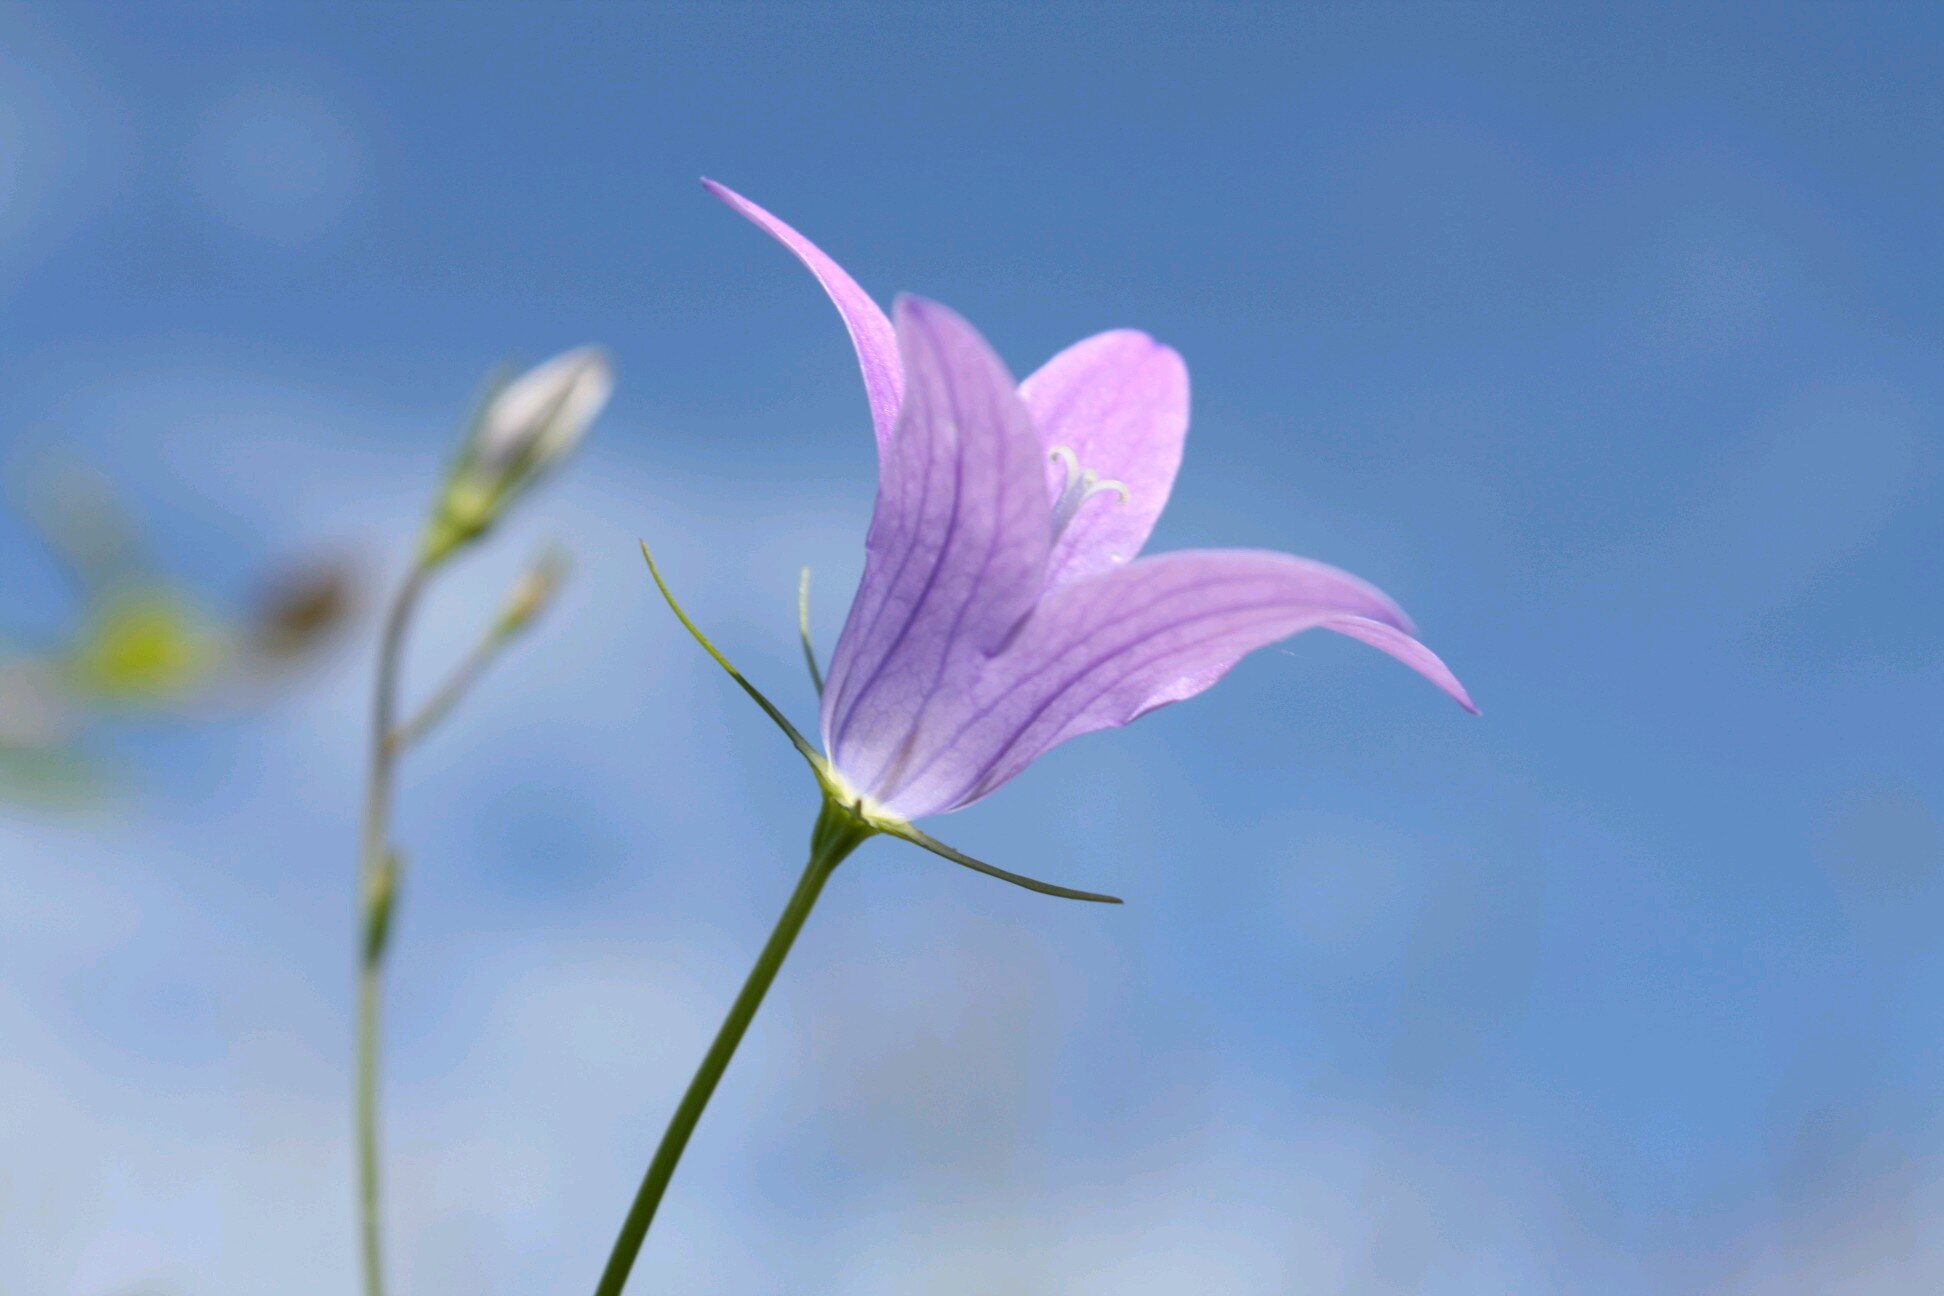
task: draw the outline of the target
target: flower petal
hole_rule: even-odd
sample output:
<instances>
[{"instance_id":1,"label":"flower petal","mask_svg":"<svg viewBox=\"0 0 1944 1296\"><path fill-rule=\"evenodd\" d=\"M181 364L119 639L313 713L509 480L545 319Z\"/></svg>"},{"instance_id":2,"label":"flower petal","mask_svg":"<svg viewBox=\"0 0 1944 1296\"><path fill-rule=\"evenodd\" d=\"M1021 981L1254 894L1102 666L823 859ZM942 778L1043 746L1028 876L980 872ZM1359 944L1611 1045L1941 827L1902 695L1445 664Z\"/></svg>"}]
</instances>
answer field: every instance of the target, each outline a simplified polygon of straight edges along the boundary
<instances>
[{"instance_id":1,"label":"flower petal","mask_svg":"<svg viewBox=\"0 0 1944 1296\"><path fill-rule=\"evenodd\" d=\"M1249 652L1310 628L1330 628L1389 652L1475 711L1463 688L1437 657L1412 638L1396 605L1363 581L1326 565L1278 553L1246 550L1206 550L1160 555L1050 590L1015 639L979 676L954 694L958 725L929 739L929 757L909 763L900 778L881 785L878 799L894 813L911 819L960 807L989 794L1051 748L1083 733L1126 724L1150 710L1195 695L1211 686Z\"/></svg>"},{"instance_id":2,"label":"flower petal","mask_svg":"<svg viewBox=\"0 0 1944 1296\"><path fill-rule=\"evenodd\" d=\"M712 180L704 179L701 183L711 193L788 248L816 277L842 316L857 353L881 455L897 416L903 393L903 372L894 329L882 310L844 269L796 230L755 203Z\"/></svg>"},{"instance_id":3,"label":"flower petal","mask_svg":"<svg viewBox=\"0 0 1944 1296\"><path fill-rule=\"evenodd\" d=\"M1023 620L1040 592L1052 532L1037 438L1007 370L972 326L941 305L902 297L895 308L907 390L895 431L883 450L876 507L867 540L864 575L830 663L822 714L825 750L856 791L869 795L924 749L934 701L987 659Z\"/></svg>"},{"instance_id":4,"label":"flower petal","mask_svg":"<svg viewBox=\"0 0 1944 1296\"><path fill-rule=\"evenodd\" d=\"M1127 498L1102 493L1081 506L1055 546L1049 565L1049 584L1073 580L1126 563L1138 555L1166 503L1179 465L1189 417L1189 382L1185 364L1175 351L1137 330L1115 330L1086 339L1057 354L1022 384L1020 391L1048 452L1063 445L1072 451L1080 467L1125 485ZM1048 487L1056 500L1065 484L1066 468L1048 460Z\"/></svg>"}]
</instances>

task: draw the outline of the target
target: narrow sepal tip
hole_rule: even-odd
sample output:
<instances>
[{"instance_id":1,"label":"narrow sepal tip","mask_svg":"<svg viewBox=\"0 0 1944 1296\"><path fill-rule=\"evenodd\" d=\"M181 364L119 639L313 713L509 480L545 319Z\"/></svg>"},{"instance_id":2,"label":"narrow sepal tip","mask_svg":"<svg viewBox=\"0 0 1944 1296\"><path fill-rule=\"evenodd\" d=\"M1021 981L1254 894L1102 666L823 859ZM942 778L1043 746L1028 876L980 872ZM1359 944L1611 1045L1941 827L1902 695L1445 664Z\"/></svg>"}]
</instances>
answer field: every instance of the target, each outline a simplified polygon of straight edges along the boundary
<instances>
[{"instance_id":1,"label":"narrow sepal tip","mask_svg":"<svg viewBox=\"0 0 1944 1296\"><path fill-rule=\"evenodd\" d=\"M908 823L883 826L881 831L921 847L941 857L973 870L1034 892L1060 898L1096 903L1117 905L1125 903L1120 897L1070 888L1046 882L1006 870L977 859L932 837Z\"/></svg>"},{"instance_id":2,"label":"narrow sepal tip","mask_svg":"<svg viewBox=\"0 0 1944 1296\"><path fill-rule=\"evenodd\" d=\"M823 763L815 749L777 707L759 690L721 653L688 616L674 596L659 570L645 541L641 539L640 545L646 563L661 594L682 625L715 661L772 720L815 771L820 771Z\"/></svg>"}]
</instances>

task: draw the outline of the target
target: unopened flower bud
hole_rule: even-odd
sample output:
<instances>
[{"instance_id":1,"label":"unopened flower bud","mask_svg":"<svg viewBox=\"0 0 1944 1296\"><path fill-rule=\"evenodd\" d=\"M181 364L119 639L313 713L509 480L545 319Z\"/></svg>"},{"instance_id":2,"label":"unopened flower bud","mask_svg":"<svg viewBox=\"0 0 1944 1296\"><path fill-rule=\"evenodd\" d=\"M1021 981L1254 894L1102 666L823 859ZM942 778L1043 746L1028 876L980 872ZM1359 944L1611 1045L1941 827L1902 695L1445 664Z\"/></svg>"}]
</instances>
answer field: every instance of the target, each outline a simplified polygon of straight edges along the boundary
<instances>
[{"instance_id":1,"label":"unopened flower bud","mask_svg":"<svg viewBox=\"0 0 1944 1296\"><path fill-rule=\"evenodd\" d=\"M475 453L476 468L485 475L526 467L546 467L572 450L608 401L613 389L612 369L602 349L583 346L553 358L519 376L494 396L481 417Z\"/></svg>"},{"instance_id":2,"label":"unopened flower bud","mask_svg":"<svg viewBox=\"0 0 1944 1296\"><path fill-rule=\"evenodd\" d=\"M344 560L311 560L276 570L257 595L249 618L247 646L260 660L285 662L295 660L328 640L352 616L359 590L354 570Z\"/></svg>"},{"instance_id":3,"label":"unopened flower bud","mask_svg":"<svg viewBox=\"0 0 1944 1296\"><path fill-rule=\"evenodd\" d=\"M386 852L365 877L362 891L363 921L365 956L368 963L375 963L382 959L388 938L402 870L402 861L396 852Z\"/></svg>"},{"instance_id":4,"label":"unopened flower bud","mask_svg":"<svg viewBox=\"0 0 1944 1296\"><path fill-rule=\"evenodd\" d=\"M604 352L594 347L582 347L562 354L530 370L493 393L475 423L468 442L448 482L423 542L423 561L437 562L483 533L530 483L575 447L611 396L614 375Z\"/></svg>"},{"instance_id":5,"label":"unopened flower bud","mask_svg":"<svg viewBox=\"0 0 1944 1296\"><path fill-rule=\"evenodd\" d=\"M509 635L521 631L545 609L564 581L568 568L568 562L563 551L549 547L522 576L509 593L500 615L497 629L501 635Z\"/></svg>"}]
</instances>

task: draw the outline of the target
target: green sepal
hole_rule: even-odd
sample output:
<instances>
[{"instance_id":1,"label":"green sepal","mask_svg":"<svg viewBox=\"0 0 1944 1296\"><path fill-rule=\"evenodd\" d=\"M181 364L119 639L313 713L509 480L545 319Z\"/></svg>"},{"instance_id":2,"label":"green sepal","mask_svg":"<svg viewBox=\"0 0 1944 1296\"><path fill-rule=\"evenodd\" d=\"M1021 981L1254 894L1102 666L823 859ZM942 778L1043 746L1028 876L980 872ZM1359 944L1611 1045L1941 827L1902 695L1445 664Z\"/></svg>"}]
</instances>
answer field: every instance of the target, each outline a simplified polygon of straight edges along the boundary
<instances>
[{"instance_id":1,"label":"green sepal","mask_svg":"<svg viewBox=\"0 0 1944 1296\"><path fill-rule=\"evenodd\" d=\"M1042 881L1006 870L977 859L931 837L907 821L879 822L879 831L914 844L934 854L972 870L1038 893L1065 899L1116 905L1124 903L1120 898L1110 895L1084 891Z\"/></svg>"},{"instance_id":2,"label":"green sepal","mask_svg":"<svg viewBox=\"0 0 1944 1296\"><path fill-rule=\"evenodd\" d=\"M364 954L367 965L376 965L382 958L388 941L402 866L401 858L394 851L386 851L377 861L366 877L362 899Z\"/></svg>"},{"instance_id":3,"label":"green sepal","mask_svg":"<svg viewBox=\"0 0 1944 1296\"><path fill-rule=\"evenodd\" d=\"M420 563L428 568L435 566L483 535L504 508L507 483L503 474L499 481L484 480L474 471L477 442L487 410L510 381L514 371L504 363L491 372L476 394L461 428L458 449L449 466L420 543Z\"/></svg>"},{"instance_id":4,"label":"green sepal","mask_svg":"<svg viewBox=\"0 0 1944 1296\"><path fill-rule=\"evenodd\" d=\"M810 624L809 599L811 568L806 565L801 572L798 596L798 623L804 658L816 692L820 700L823 694L825 682L817 660Z\"/></svg>"},{"instance_id":5,"label":"green sepal","mask_svg":"<svg viewBox=\"0 0 1944 1296\"><path fill-rule=\"evenodd\" d=\"M1073 889L1034 879L987 863L936 840L904 819L874 811L844 785L825 757L819 754L773 703L742 675L695 625L669 590L644 540L641 549L657 587L677 618L709 655L731 676L789 739L810 766L824 793L824 806L819 820L818 835L831 831L829 824L842 822L867 835L881 833L899 838L969 869L1037 893L1060 898L1107 904L1123 904L1119 897ZM799 590L807 590L807 578Z\"/></svg>"},{"instance_id":6,"label":"green sepal","mask_svg":"<svg viewBox=\"0 0 1944 1296\"><path fill-rule=\"evenodd\" d=\"M699 629L676 600L660 573L645 541L640 541L642 552L654 580L666 602L682 624L702 647L766 714L788 738L823 783L826 779L825 762L816 750L777 707L738 670L726 658Z\"/></svg>"}]
</instances>

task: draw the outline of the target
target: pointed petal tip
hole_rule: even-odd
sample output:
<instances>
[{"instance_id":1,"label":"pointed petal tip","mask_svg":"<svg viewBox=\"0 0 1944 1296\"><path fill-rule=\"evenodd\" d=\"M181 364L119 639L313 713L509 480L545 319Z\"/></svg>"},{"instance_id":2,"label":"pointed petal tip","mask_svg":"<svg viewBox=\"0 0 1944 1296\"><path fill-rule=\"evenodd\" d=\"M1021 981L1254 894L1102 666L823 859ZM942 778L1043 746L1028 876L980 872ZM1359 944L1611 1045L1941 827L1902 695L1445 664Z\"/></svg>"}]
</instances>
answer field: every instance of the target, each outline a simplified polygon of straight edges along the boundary
<instances>
[{"instance_id":1,"label":"pointed petal tip","mask_svg":"<svg viewBox=\"0 0 1944 1296\"><path fill-rule=\"evenodd\" d=\"M933 299L910 293L900 293L893 301L892 324L898 338L908 381L913 347L935 355L944 364L941 349L954 350L968 346L985 357L1003 377L1003 384L1009 392L1016 388L1016 382L991 344L974 325L956 310Z\"/></svg>"},{"instance_id":2,"label":"pointed petal tip","mask_svg":"<svg viewBox=\"0 0 1944 1296\"><path fill-rule=\"evenodd\" d=\"M1474 701L1466 688L1440 657L1424 648L1429 661L1428 667L1417 667L1423 675L1471 716L1482 716L1482 710Z\"/></svg>"},{"instance_id":3,"label":"pointed petal tip","mask_svg":"<svg viewBox=\"0 0 1944 1296\"><path fill-rule=\"evenodd\" d=\"M1177 349L1144 329L1132 327L1109 329L1086 339L1076 345L1094 347L1098 352L1109 353L1117 350L1138 357L1141 363L1159 362L1179 370L1184 384L1187 376L1186 362Z\"/></svg>"},{"instance_id":4,"label":"pointed petal tip","mask_svg":"<svg viewBox=\"0 0 1944 1296\"><path fill-rule=\"evenodd\" d=\"M1324 627L1379 649L1411 668L1445 693L1472 715L1483 714L1460 681L1439 656L1410 634L1395 626L1364 616L1344 616L1322 622Z\"/></svg>"},{"instance_id":5,"label":"pointed petal tip","mask_svg":"<svg viewBox=\"0 0 1944 1296\"><path fill-rule=\"evenodd\" d=\"M942 318L964 323L963 318L950 308L935 300L915 293L899 292L893 299L893 323L909 318L921 322Z\"/></svg>"},{"instance_id":6,"label":"pointed petal tip","mask_svg":"<svg viewBox=\"0 0 1944 1296\"><path fill-rule=\"evenodd\" d=\"M1016 392L1017 382L991 343L975 325L955 309L934 299L911 293L901 293L894 299L892 314L893 329L900 340L900 350L907 374L912 360L909 350L913 346L938 356L941 348L952 350L968 348L985 359L1003 379L1003 385L1008 394Z\"/></svg>"},{"instance_id":7,"label":"pointed petal tip","mask_svg":"<svg viewBox=\"0 0 1944 1296\"><path fill-rule=\"evenodd\" d=\"M1098 336L1102 339L1108 339L1128 345L1142 345L1156 354L1173 358L1179 362L1181 358L1179 352L1173 347L1143 329L1131 327L1126 327L1108 330Z\"/></svg>"},{"instance_id":8,"label":"pointed petal tip","mask_svg":"<svg viewBox=\"0 0 1944 1296\"><path fill-rule=\"evenodd\" d=\"M732 188L706 176L700 178L700 184L707 193L752 222L765 227L776 218Z\"/></svg>"},{"instance_id":9,"label":"pointed petal tip","mask_svg":"<svg viewBox=\"0 0 1944 1296\"><path fill-rule=\"evenodd\" d=\"M1179 352L1147 331L1136 327L1118 327L1091 334L1061 350L1024 381L1027 388L1049 386L1060 389L1076 384L1088 389L1121 387L1138 380L1141 398L1150 402L1163 401L1169 393L1152 391L1157 381L1149 366L1174 370L1185 390L1188 367ZM1084 408L1098 416L1098 402L1090 402Z\"/></svg>"},{"instance_id":10,"label":"pointed petal tip","mask_svg":"<svg viewBox=\"0 0 1944 1296\"><path fill-rule=\"evenodd\" d=\"M754 202L706 176L700 180L705 190L781 244L810 271L837 309L852 340L859 363L880 451L885 446L902 400L902 372L894 328L879 306L836 261L792 226Z\"/></svg>"}]
</instances>

